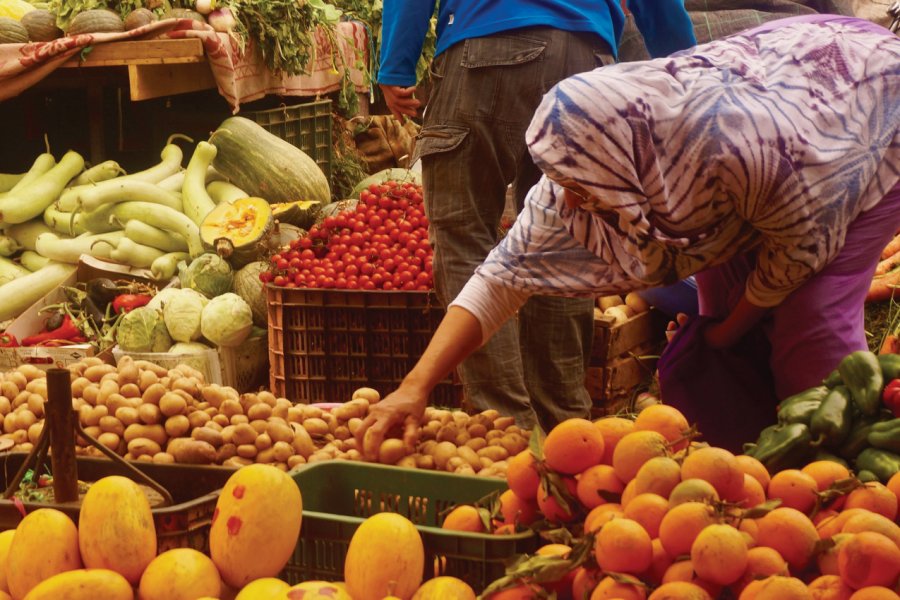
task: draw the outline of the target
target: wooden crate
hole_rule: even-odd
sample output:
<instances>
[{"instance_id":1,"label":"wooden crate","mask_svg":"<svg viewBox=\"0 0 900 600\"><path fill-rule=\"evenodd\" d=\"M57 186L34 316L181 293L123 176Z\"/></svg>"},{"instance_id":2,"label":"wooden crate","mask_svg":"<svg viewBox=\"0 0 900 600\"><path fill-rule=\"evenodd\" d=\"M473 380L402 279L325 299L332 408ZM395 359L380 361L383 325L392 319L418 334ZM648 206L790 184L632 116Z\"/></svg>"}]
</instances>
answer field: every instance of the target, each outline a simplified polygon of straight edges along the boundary
<instances>
[{"instance_id":1,"label":"wooden crate","mask_svg":"<svg viewBox=\"0 0 900 600\"><path fill-rule=\"evenodd\" d=\"M665 338L664 334L667 318L656 310L635 315L625 323L614 325L611 318L601 317L595 320L594 343L589 367L587 371L585 385L593 401L593 412L596 417L625 410L636 394L649 386L655 373L657 358L663 347Z\"/></svg>"}]
</instances>

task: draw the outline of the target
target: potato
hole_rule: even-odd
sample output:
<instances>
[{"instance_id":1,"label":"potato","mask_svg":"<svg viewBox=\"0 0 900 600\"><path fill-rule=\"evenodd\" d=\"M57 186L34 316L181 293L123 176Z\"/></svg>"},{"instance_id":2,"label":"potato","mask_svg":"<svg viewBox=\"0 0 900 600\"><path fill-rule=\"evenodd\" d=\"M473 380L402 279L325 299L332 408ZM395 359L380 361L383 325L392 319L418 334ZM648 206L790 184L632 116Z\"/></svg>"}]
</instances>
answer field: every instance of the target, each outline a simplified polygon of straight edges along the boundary
<instances>
[{"instance_id":1,"label":"potato","mask_svg":"<svg viewBox=\"0 0 900 600\"><path fill-rule=\"evenodd\" d=\"M220 447L224 443L222 435L219 431L204 427L193 428L191 432L191 438L195 440L206 442L216 448Z\"/></svg>"},{"instance_id":2,"label":"potato","mask_svg":"<svg viewBox=\"0 0 900 600\"><path fill-rule=\"evenodd\" d=\"M146 391L151 386L159 381L158 376L152 371L144 369L139 369L139 376L138 385L142 393Z\"/></svg>"},{"instance_id":3,"label":"potato","mask_svg":"<svg viewBox=\"0 0 900 600\"><path fill-rule=\"evenodd\" d=\"M372 388L364 387L355 390L351 396L351 400L364 399L370 404L374 404L380 401L381 397L378 391Z\"/></svg>"},{"instance_id":4,"label":"potato","mask_svg":"<svg viewBox=\"0 0 900 600\"><path fill-rule=\"evenodd\" d=\"M142 402L148 404L158 405L161 399L167 392L166 388L162 384L157 382L152 384L143 391L142 398Z\"/></svg>"},{"instance_id":5,"label":"potato","mask_svg":"<svg viewBox=\"0 0 900 600\"><path fill-rule=\"evenodd\" d=\"M457 457L457 448L452 442L444 441L445 442L440 442L435 446L432 454L434 457L435 464L438 469L443 470L447 468L448 463L451 458Z\"/></svg>"},{"instance_id":6,"label":"potato","mask_svg":"<svg viewBox=\"0 0 900 600\"><path fill-rule=\"evenodd\" d=\"M457 436L454 442L457 446L464 446L471 438L470 434L466 430L462 430Z\"/></svg>"},{"instance_id":7,"label":"potato","mask_svg":"<svg viewBox=\"0 0 900 600\"><path fill-rule=\"evenodd\" d=\"M259 450L254 461L261 464L271 464L276 462L275 456L275 452L273 448L268 448Z\"/></svg>"},{"instance_id":8,"label":"potato","mask_svg":"<svg viewBox=\"0 0 900 600\"><path fill-rule=\"evenodd\" d=\"M293 447L289 443L282 441L278 441L273 445L272 449L276 462L287 462L294 453Z\"/></svg>"},{"instance_id":9,"label":"potato","mask_svg":"<svg viewBox=\"0 0 900 600\"><path fill-rule=\"evenodd\" d=\"M95 383L89 383L83 390L81 396L87 403L93 406L97 405L97 399L99 395L99 385Z\"/></svg>"},{"instance_id":10,"label":"potato","mask_svg":"<svg viewBox=\"0 0 900 600\"><path fill-rule=\"evenodd\" d=\"M211 429L220 433L225 428L211 419L205 423L202 427L206 428Z\"/></svg>"},{"instance_id":11,"label":"potato","mask_svg":"<svg viewBox=\"0 0 900 600\"><path fill-rule=\"evenodd\" d=\"M475 422L468 425L467 429L470 439L475 438L484 438L488 431L486 426L481 423Z\"/></svg>"},{"instance_id":12,"label":"potato","mask_svg":"<svg viewBox=\"0 0 900 600\"><path fill-rule=\"evenodd\" d=\"M195 399L192 395L181 389L172 389L170 392L177 395L184 399L186 404L189 406L193 406Z\"/></svg>"},{"instance_id":13,"label":"potato","mask_svg":"<svg viewBox=\"0 0 900 600\"><path fill-rule=\"evenodd\" d=\"M176 415L167 418L164 425L165 432L171 437L181 437L187 434L190 430L190 423L187 417L183 415Z\"/></svg>"},{"instance_id":14,"label":"potato","mask_svg":"<svg viewBox=\"0 0 900 600\"><path fill-rule=\"evenodd\" d=\"M202 372L186 364L181 364L176 367L176 370L182 373L185 377L192 378L199 384L206 384L205 377Z\"/></svg>"},{"instance_id":15,"label":"potato","mask_svg":"<svg viewBox=\"0 0 900 600\"><path fill-rule=\"evenodd\" d=\"M131 383L120 386L119 393L126 398L142 398L142 393L138 385Z\"/></svg>"},{"instance_id":16,"label":"potato","mask_svg":"<svg viewBox=\"0 0 900 600\"><path fill-rule=\"evenodd\" d=\"M289 409L293 406L291 402L284 398L277 398L275 407L272 410L272 416L283 420L287 420L288 414Z\"/></svg>"},{"instance_id":17,"label":"potato","mask_svg":"<svg viewBox=\"0 0 900 600\"><path fill-rule=\"evenodd\" d=\"M129 426L140 422L140 415L137 409L127 406L123 406L115 411L115 416L126 428ZM107 407L98 406L94 409L101 408L107 409Z\"/></svg>"},{"instance_id":18,"label":"potato","mask_svg":"<svg viewBox=\"0 0 900 600\"><path fill-rule=\"evenodd\" d=\"M158 464L174 464L176 459L172 455L167 452L160 452L153 455L152 462Z\"/></svg>"},{"instance_id":19,"label":"potato","mask_svg":"<svg viewBox=\"0 0 900 600\"><path fill-rule=\"evenodd\" d=\"M25 385L25 390L33 394L41 395L43 398L47 398L47 383L45 377L44 378L31 380Z\"/></svg>"},{"instance_id":20,"label":"potato","mask_svg":"<svg viewBox=\"0 0 900 600\"><path fill-rule=\"evenodd\" d=\"M323 411L318 407L307 405L303 405L299 407L302 410L303 420L310 419L319 419L322 417Z\"/></svg>"},{"instance_id":21,"label":"potato","mask_svg":"<svg viewBox=\"0 0 900 600\"><path fill-rule=\"evenodd\" d=\"M90 382L98 383L104 375L111 373L116 373L116 367L108 364L99 364L88 368L85 370L84 375Z\"/></svg>"},{"instance_id":22,"label":"potato","mask_svg":"<svg viewBox=\"0 0 900 600\"><path fill-rule=\"evenodd\" d=\"M139 420L146 424L151 425L160 424L163 420L163 416L159 407L159 406L151 404L142 404L137 408Z\"/></svg>"},{"instance_id":23,"label":"potato","mask_svg":"<svg viewBox=\"0 0 900 600\"><path fill-rule=\"evenodd\" d=\"M11 371L6 374L6 378L16 385L19 390L25 390L28 383L28 381L24 374L18 371Z\"/></svg>"},{"instance_id":24,"label":"potato","mask_svg":"<svg viewBox=\"0 0 900 600\"><path fill-rule=\"evenodd\" d=\"M299 424L292 424L294 435L292 442L292 446L296 454L303 456L305 459L312 455L316 450L315 444L307 430Z\"/></svg>"},{"instance_id":25,"label":"potato","mask_svg":"<svg viewBox=\"0 0 900 600\"><path fill-rule=\"evenodd\" d=\"M506 459L509 455L508 451L500 445L496 446L488 446L476 451L479 456L488 458L495 462Z\"/></svg>"},{"instance_id":26,"label":"potato","mask_svg":"<svg viewBox=\"0 0 900 600\"><path fill-rule=\"evenodd\" d=\"M379 447L378 456L378 462L389 465L395 465L406 453L406 449L402 440L390 438L384 440Z\"/></svg>"},{"instance_id":27,"label":"potato","mask_svg":"<svg viewBox=\"0 0 900 600\"><path fill-rule=\"evenodd\" d=\"M26 363L17 367L16 371L24 375L28 382L38 379L45 378L45 372L34 365Z\"/></svg>"},{"instance_id":28,"label":"potato","mask_svg":"<svg viewBox=\"0 0 900 600\"><path fill-rule=\"evenodd\" d=\"M275 443L280 442L285 442L289 444L294 440L294 433L290 426L282 420L273 418L267 422L266 432Z\"/></svg>"},{"instance_id":29,"label":"potato","mask_svg":"<svg viewBox=\"0 0 900 600\"><path fill-rule=\"evenodd\" d=\"M219 408L221 414L223 414L230 419L231 418L236 415L244 415L244 410L239 401L232 399L227 400L223 401Z\"/></svg>"},{"instance_id":30,"label":"potato","mask_svg":"<svg viewBox=\"0 0 900 600\"><path fill-rule=\"evenodd\" d=\"M160 446L164 446L168 438L163 425L144 425L136 423L126 427L124 434L125 443L130 443L133 439L140 438L145 438L155 442Z\"/></svg>"},{"instance_id":31,"label":"potato","mask_svg":"<svg viewBox=\"0 0 900 600\"><path fill-rule=\"evenodd\" d=\"M195 410L187 415L192 428L202 427L211 420L211 418L206 412L200 411Z\"/></svg>"},{"instance_id":32,"label":"potato","mask_svg":"<svg viewBox=\"0 0 900 600\"><path fill-rule=\"evenodd\" d=\"M464 459L458 456L451 456L448 460L443 470L450 472L455 472L463 465L468 465Z\"/></svg>"},{"instance_id":33,"label":"potato","mask_svg":"<svg viewBox=\"0 0 900 600\"><path fill-rule=\"evenodd\" d=\"M515 418L508 416L506 417L499 417L494 420L494 428L498 430L505 430L507 427L515 425Z\"/></svg>"},{"instance_id":34,"label":"potato","mask_svg":"<svg viewBox=\"0 0 900 600\"><path fill-rule=\"evenodd\" d=\"M339 440L345 440L351 437L350 431L348 427L344 425L342 425L335 428L334 433L334 437Z\"/></svg>"},{"instance_id":35,"label":"potato","mask_svg":"<svg viewBox=\"0 0 900 600\"><path fill-rule=\"evenodd\" d=\"M152 456L161 451L160 445L156 442L152 440L144 438L135 438L128 442L127 447L130 454L136 458L145 455Z\"/></svg>"},{"instance_id":36,"label":"potato","mask_svg":"<svg viewBox=\"0 0 900 600\"><path fill-rule=\"evenodd\" d=\"M489 458L488 457L478 456L479 460L482 466L482 469L488 468L493 466L494 462Z\"/></svg>"},{"instance_id":37,"label":"potato","mask_svg":"<svg viewBox=\"0 0 900 600\"><path fill-rule=\"evenodd\" d=\"M184 398L179 395L172 392L166 392L159 401L159 407L163 415L170 417L179 414L183 414L187 408L187 404Z\"/></svg>"},{"instance_id":38,"label":"potato","mask_svg":"<svg viewBox=\"0 0 900 600\"><path fill-rule=\"evenodd\" d=\"M195 377L189 376L180 378L172 384L173 391L178 390L184 391L192 397L199 397L200 393L198 385L198 381Z\"/></svg>"},{"instance_id":39,"label":"potato","mask_svg":"<svg viewBox=\"0 0 900 600\"><path fill-rule=\"evenodd\" d=\"M141 373L139 369L128 356L122 358L117 366L117 382L120 387L129 384L137 385Z\"/></svg>"},{"instance_id":40,"label":"potato","mask_svg":"<svg viewBox=\"0 0 900 600\"><path fill-rule=\"evenodd\" d=\"M10 438L18 445L28 442L28 435L26 430L16 430L10 434Z\"/></svg>"},{"instance_id":41,"label":"potato","mask_svg":"<svg viewBox=\"0 0 900 600\"><path fill-rule=\"evenodd\" d=\"M479 457L474 450L466 446L457 447L457 452L458 456L471 466L474 472L480 471L482 467Z\"/></svg>"},{"instance_id":42,"label":"potato","mask_svg":"<svg viewBox=\"0 0 900 600\"><path fill-rule=\"evenodd\" d=\"M108 415L108 408L104 406L96 406L94 407L89 407L89 412L84 424L86 426L97 426L99 423L101 418Z\"/></svg>"},{"instance_id":43,"label":"potato","mask_svg":"<svg viewBox=\"0 0 900 600\"><path fill-rule=\"evenodd\" d=\"M395 466L401 467L410 468L416 468L416 458L412 455L406 455L399 459Z\"/></svg>"},{"instance_id":44,"label":"potato","mask_svg":"<svg viewBox=\"0 0 900 600\"><path fill-rule=\"evenodd\" d=\"M217 414L212 417L212 420L218 424L224 427L232 423L225 415L221 414Z\"/></svg>"},{"instance_id":45,"label":"potato","mask_svg":"<svg viewBox=\"0 0 900 600\"><path fill-rule=\"evenodd\" d=\"M1 394L11 400L17 396L21 392L14 382L4 380L0 385L0 394ZM77 397L81 396L85 386L91 382L85 378L80 378L76 381L86 382L85 383L81 383L77 394L73 391L73 396ZM73 387L74 389L75 382L73 382Z\"/></svg>"},{"instance_id":46,"label":"potato","mask_svg":"<svg viewBox=\"0 0 900 600\"><path fill-rule=\"evenodd\" d=\"M526 440L520 436L512 434L506 434L501 439L501 446L506 449L509 455L514 455L526 449L528 445L527 440Z\"/></svg>"},{"instance_id":47,"label":"potato","mask_svg":"<svg viewBox=\"0 0 900 600\"><path fill-rule=\"evenodd\" d=\"M415 458L416 467L422 469L435 469L434 457L430 455L420 454L411 455Z\"/></svg>"},{"instance_id":48,"label":"potato","mask_svg":"<svg viewBox=\"0 0 900 600\"><path fill-rule=\"evenodd\" d=\"M288 409L287 416L287 422L298 423L302 422L303 418L303 408L296 406L292 406Z\"/></svg>"},{"instance_id":49,"label":"potato","mask_svg":"<svg viewBox=\"0 0 900 600\"><path fill-rule=\"evenodd\" d=\"M27 438L30 443L36 444L43 430L44 421L40 421L33 424L28 428L27 433Z\"/></svg>"},{"instance_id":50,"label":"potato","mask_svg":"<svg viewBox=\"0 0 900 600\"><path fill-rule=\"evenodd\" d=\"M16 452L30 453L33 450L34 446L31 442L24 442L15 446L11 448L11 451Z\"/></svg>"},{"instance_id":51,"label":"potato","mask_svg":"<svg viewBox=\"0 0 900 600\"><path fill-rule=\"evenodd\" d=\"M41 418L44 416L44 410L45 398L36 393L31 393L28 398L26 403L28 408L36 417Z\"/></svg>"},{"instance_id":52,"label":"potato","mask_svg":"<svg viewBox=\"0 0 900 600\"><path fill-rule=\"evenodd\" d=\"M217 454L215 462L219 464L223 463L230 458L237 456L237 446L232 443L223 443L217 450Z\"/></svg>"},{"instance_id":53,"label":"potato","mask_svg":"<svg viewBox=\"0 0 900 600\"><path fill-rule=\"evenodd\" d=\"M239 468L253 464L253 461L250 459L243 458L239 456L235 456L230 458L223 462L223 466L231 468Z\"/></svg>"},{"instance_id":54,"label":"potato","mask_svg":"<svg viewBox=\"0 0 900 600\"><path fill-rule=\"evenodd\" d=\"M419 439L424 440L435 440L442 426L440 422L435 420L433 420L426 423L426 425L422 426L419 431Z\"/></svg>"},{"instance_id":55,"label":"potato","mask_svg":"<svg viewBox=\"0 0 900 600\"><path fill-rule=\"evenodd\" d=\"M449 423L452 419L452 415L450 411L441 409L435 409L432 413L431 420L439 421L443 425Z\"/></svg>"},{"instance_id":56,"label":"potato","mask_svg":"<svg viewBox=\"0 0 900 600\"><path fill-rule=\"evenodd\" d=\"M306 459L302 456L295 454L288 458L287 464L289 469L293 469L297 467L306 463Z\"/></svg>"},{"instance_id":57,"label":"potato","mask_svg":"<svg viewBox=\"0 0 900 600\"><path fill-rule=\"evenodd\" d=\"M4 396L0 396L0 416L4 416L10 412L12 407L11 408L11 403L10 399ZM73 398L73 406L75 400Z\"/></svg>"},{"instance_id":58,"label":"potato","mask_svg":"<svg viewBox=\"0 0 900 600\"><path fill-rule=\"evenodd\" d=\"M272 438L266 433L260 433L257 437L253 444L260 450L265 450L271 448L273 444Z\"/></svg>"},{"instance_id":59,"label":"potato","mask_svg":"<svg viewBox=\"0 0 900 600\"><path fill-rule=\"evenodd\" d=\"M473 437L468 441L464 444L476 452L487 446L487 442L484 438L480 437Z\"/></svg>"},{"instance_id":60,"label":"potato","mask_svg":"<svg viewBox=\"0 0 900 600\"><path fill-rule=\"evenodd\" d=\"M334 408L331 412L338 420L345 421L355 418L361 419L366 417L369 409L369 402L364 398L360 397Z\"/></svg>"},{"instance_id":61,"label":"potato","mask_svg":"<svg viewBox=\"0 0 900 600\"><path fill-rule=\"evenodd\" d=\"M504 435L504 431L500 430L492 429L485 435L485 439L489 442L492 440L499 440Z\"/></svg>"},{"instance_id":62,"label":"potato","mask_svg":"<svg viewBox=\"0 0 900 600\"><path fill-rule=\"evenodd\" d=\"M634 314L638 314L646 312L650 309L649 305L639 293L635 292L630 292L625 297L624 304L633 310Z\"/></svg>"},{"instance_id":63,"label":"potato","mask_svg":"<svg viewBox=\"0 0 900 600\"><path fill-rule=\"evenodd\" d=\"M123 436L125 427L121 421L117 417L106 415L108 416L101 417L98 423L100 429L104 432L113 433L119 436Z\"/></svg>"},{"instance_id":64,"label":"potato","mask_svg":"<svg viewBox=\"0 0 900 600\"><path fill-rule=\"evenodd\" d=\"M118 393L112 393L106 400L106 405L111 413L115 413L119 408L124 407L136 408L142 404L141 399L139 398L126 398Z\"/></svg>"},{"instance_id":65,"label":"potato","mask_svg":"<svg viewBox=\"0 0 900 600\"><path fill-rule=\"evenodd\" d=\"M208 402L212 406L219 408L224 401L231 397L225 393L224 388L216 384L210 384L200 388L200 394L204 401Z\"/></svg>"},{"instance_id":66,"label":"potato","mask_svg":"<svg viewBox=\"0 0 900 600\"><path fill-rule=\"evenodd\" d=\"M206 442L187 438L175 438L170 441L167 447L167 452L172 455L177 463L190 464L210 464L214 462L217 456L216 449L210 444Z\"/></svg>"},{"instance_id":67,"label":"potato","mask_svg":"<svg viewBox=\"0 0 900 600\"><path fill-rule=\"evenodd\" d=\"M249 424L249 420L247 416L242 414L232 416L229 422L234 425L243 424Z\"/></svg>"},{"instance_id":68,"label":"potato","mask_svg":"<svg viewBox=\"0 0 900 600\"><path fill-rule=\"evenodd\" d=\"M433 440L428 440L418 445L418 451L423 454L427 454L429 455L433 454L434 450L437 445L437 442Z\"/></svg>"},{"instance_id":69,"label":"potato","mask_svg":"<svg viewBox=\"0 0 900 600\"><path fill-rule=\"evenodd\" d=\"M620 325L628 321L629 318L628 309L624 306L616 306L605 309L603 313L605 317L611 317L613 320L613 325Z\"/></svg>"},{"instance_id":70,"label":"potato","mask_svg":"<svg viewBox=\"0 0 900 600\"><path fill-rule=\"evenodd\" d=\"M264 420L257 419L249 422L250 426L254 428L259 435L266 432L268 426L268 422Z\"/></svg>"},{"instance_id":71,"label":"potato","mask_svg":"<svg viewBox=\"0 0 900 600\"><path fill-rule=\"evenodd\" d=\"M604 311L609 308L624 305L624 301L620 295L610 295L608 296L603 296L597 299L597 306Z\"/></svg>"},{"instance_id":72,"label":"potato","mask_svg":"<svg viewBox=\"0 0 900 600\"><path fill-rule=\"evenodd\" d=\"M11 412L4 417L3 429L5 434L10 434L16 431L16 420L17 416Z\"/></svg>"},{"instance_id":73,"label":"potato","mask_svg":"<svg viewBox=\"0 0 900 600\"><path fill-rule=\"evenodd\" d=\"M258 432L248 424L240 424L235 426L233 434L233 441L237 446L246 445L251 445L255 444L255 441L258 436Z\"/></svg>"},{"instance_id":74,"label":"potato","mask_svg":"<svg viewBox=\"0 0 900 600\"><path fill-rule=\"evenodd\" d=\"M358 444L355 438L352 437L341 441L343 450L346 452L350 450L358 450Z\"/></svg>"},{"instance_id":75,"label":"potato","mask_svg":"<svg viewBox=\"0 0 900 600\"><path fill-rule=\"evenodd\" d=\"M17 409L19 407L27 404L28 400L31 396L31 392L26 391L28 390L22 390L16 397L12 399L11 405L13 409Z\"/></svg>"},{"instance_id":76,"label":"potato","mask_svg":"<svg viewBox=\"0 0 900 600\"><path fill-rule=\"evenodd\" d=\"M237 455L243 458L254 459L258 453L258 449L255 445L251 444L245 444L241 445L238 445L236 449Z\"/></svg>"},{"instance_id":77,"label":"potato","mask_svg":"<svg viewBox=\"0 0 900 600\"><path fill-rule=\"evenodd\" d=\"M326 423L329 432L333 432L338 425L338 421L336 417L332 413L325 411L322 415L321 419Z\"/></svg>"},{"instance_id":78,"label":"potato","mask_svg":"<svg viewBox=\"0 0 900 600\"><path fill-rule=\"evenodd\" d=\"M22 430L26 430L32 425L37 422L37 416L26 408L18 412L16 419L16 428Z\"/></svg>"},{"instance_id":79,"label":"potato","mask_svg":"<svg viewBox=\"0 0 900 600\"><path fill-rule=\"evenodd\" d=\"M467 463L463 463L456 468L453 472L457 474L462 475L470 476L475 475L475 472L471 466Z\"/></svg>"},{"instance_id":80,"label":"potato","mask_svg":"<svg viewBox=\"0 0 900 600\"><path fill-rule=\"evenodd\" d=\"M323 436L329 433L330 431L328 424L322 418L308 418L303 421L302 426L309 432L311 436Z\"/></svg>"}]
</instances>

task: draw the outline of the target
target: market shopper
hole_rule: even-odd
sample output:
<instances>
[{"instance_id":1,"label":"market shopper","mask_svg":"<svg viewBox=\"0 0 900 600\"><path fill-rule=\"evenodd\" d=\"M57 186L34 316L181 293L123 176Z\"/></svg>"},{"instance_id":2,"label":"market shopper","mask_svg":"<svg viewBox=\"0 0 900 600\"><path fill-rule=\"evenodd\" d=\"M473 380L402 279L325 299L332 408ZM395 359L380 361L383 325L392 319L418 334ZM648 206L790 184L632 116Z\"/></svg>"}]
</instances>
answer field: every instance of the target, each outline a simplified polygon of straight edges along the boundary
<instances>
[{"instance_id":1,"label":"market shopper","mask_svg":"<svg viewBox=\"0 0 900 600\"><path fill-rule=\"evenodd\" d=\"M559 0L551 3L522 0L441 0L438 14L436 55L432 67L432 87L422 129L416 143L416 156L422 159L424 196L434 251L434 278L438 299L446 306L459 292L496 243L508 185L513 183L519 211L525 196L541 175L530 159L524 135L543 94L565 77L613 62L624 19L619 0ZM537 421L547 428L570 416L587 416L591 401L584 386L585 366L593 340L593 304L590 298L572 299L534 296L520 308L518 322L505 323L488 342L460 366L467 399L478 409L494 408L515 417L520 425L530 427ZM420 103L415 97L416 68L435 0L385 0L379 82L389 109L399 119L416 116ZM630 0L628 4L653 56L663 56L694 44L693 31L681 0Z\"/></svg>"},{"instance_id":2,"label":"market shopper","mask_svg":"<svg viewBox=\"0 0 900 600\"><path fill-rule=\"evenodd\" d=\"M564 80L544 98L527 133L530 152L545 175L527 196L526 205L507 237L494 249L452 304L421 360L392 394L374 408L357 434L369 449L392 427L405 422L411 435L434 384L496 331L532 294L604 295L664 285L697 273L701 314L714 319L699 334L710 348L730 348L752 330L764 332L772 351L765 358L779 398L817 384L848 352L866 348L862 303L881 251L900 225L900 39L877 25L855 18L819 15L782 20L663 59L610 66ZM712 390L705 402L729 406L729 390Z\"/></svg>"}]
</instances>

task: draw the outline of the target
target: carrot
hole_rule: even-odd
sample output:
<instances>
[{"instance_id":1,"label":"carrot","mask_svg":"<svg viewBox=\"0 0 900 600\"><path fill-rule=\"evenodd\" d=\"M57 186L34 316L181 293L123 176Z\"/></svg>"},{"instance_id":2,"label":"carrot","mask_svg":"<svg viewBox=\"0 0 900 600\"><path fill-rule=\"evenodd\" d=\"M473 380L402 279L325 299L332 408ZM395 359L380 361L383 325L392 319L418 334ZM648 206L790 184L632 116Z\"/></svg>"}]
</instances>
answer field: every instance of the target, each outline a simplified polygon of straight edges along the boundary
<instances>
[{"instance_id":1,"label":"carrot","mask_svg":"<svg viewBox=\"0 0 900 600\"><path fill-rule=\"evenodd\" d=\"M884 275L900 265L900 252L880 261L877 265L874 275L876 277Z\"/></svg>"},{"instance_id":2,"label":"carrot","mask_svg":"<svg viewBox=\"0 0 900 600\"><path fill-rule=\"evenodd\" d=\"M892 240L886 245L881 254L881 259L884 260L900 252L900 234L894 236Z\"/></svg>"},{"instance_id":3,"label":"carrot","mask_svg":"<svg viewBox=\"0 0 900 600\"><path fill-rule=\"evenodd\" d=\"M900 287L900 266L885 274L874 278L871 284L867 295L865 301L870 302L882 301L887 300L893 297L896 288Z\"/></svg>"},{"instance_id":4,"label":"carrot","mask_svg":"<svg viewBox=\"0 0 900 600\"><path fill-rule=\"evenodd\" d=\"M895 335L887 335L879 350L878 354L900 354L900 339Z\"/></svg>"}]
</instances>

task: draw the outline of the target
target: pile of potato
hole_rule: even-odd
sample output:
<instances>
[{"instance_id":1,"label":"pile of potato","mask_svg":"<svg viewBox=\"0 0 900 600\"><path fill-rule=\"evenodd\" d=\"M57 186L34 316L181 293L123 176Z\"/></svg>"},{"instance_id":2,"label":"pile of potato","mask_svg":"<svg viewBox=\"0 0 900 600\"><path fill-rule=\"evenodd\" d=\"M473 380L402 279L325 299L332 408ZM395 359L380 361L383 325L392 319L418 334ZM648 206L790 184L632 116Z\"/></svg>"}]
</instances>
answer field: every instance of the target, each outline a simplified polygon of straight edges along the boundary
<instances>
[{"instance_id":1,"label":"pile of potato","mask_svg":"<svg viewBox=\"0 0 900 600\"><path fill-rule=\"evenodd\" d=\"M595 320L604 317L609 317L613 319L613 324L616 325L624 323L634 316L646 312L650 309L649 305L640 295L635 292L631 292L626 295L624 299L619 295L602 296L597 298L594 310L594 316Z\"/></svg>"},{"instance_id":2,"label":"pile of potato","mask_svg":"<svg viewBox=\"0 0 900 600\"><path fill-rule=\"evenodd\" d=\"M363 460L353 435L368 413L369 407L380 399L377 391L366 387L356 391L350 401L331 410L305 405L296 405L267 391L240 394L232 388L206 383L202 374L186 364L169 370L149 362L123 357L115 367L96 358L87 358L71 365L73 406L85 431L105 446L130 460L160 463L211 464L238 467L256 462L273 464L286 470L301 464L334 459ZM409 450L400 439L386 439L377 450L380 463L499 477L505 476L507 458L527 448L529 434L516 426L512 419L490 410L470 416L463 412L429 408L425 414L418 447ZM45 372L32 365L24 365L0 375L0 415L4 419L0 440L11 439L14 451L30 451L41 433L47 392ZM79 438L78 453L90 456L103 454Z\"/></svg>"}]
</instances>

